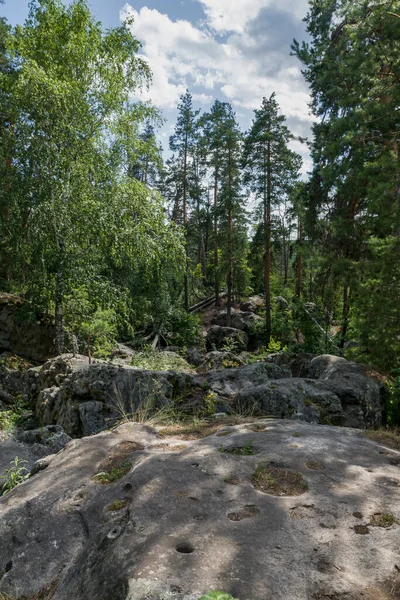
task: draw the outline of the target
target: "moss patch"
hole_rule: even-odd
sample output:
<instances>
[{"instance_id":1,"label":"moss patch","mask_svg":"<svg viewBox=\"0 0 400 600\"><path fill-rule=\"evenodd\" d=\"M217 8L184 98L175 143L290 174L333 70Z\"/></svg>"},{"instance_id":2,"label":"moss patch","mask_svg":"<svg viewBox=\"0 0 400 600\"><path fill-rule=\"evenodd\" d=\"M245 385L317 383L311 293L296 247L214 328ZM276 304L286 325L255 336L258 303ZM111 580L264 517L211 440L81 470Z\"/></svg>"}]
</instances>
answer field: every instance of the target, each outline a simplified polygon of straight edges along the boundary
<instances>
[{"instance_id":1,"label":"moss patch","mask_svg":"<svg viewBox=\"0 0 400 600\"><path fill-rule=\"evenodd\" d=\"M281 468L274 467L267 463L264 463L259 465L250 480L256 489L264 493L275 496L297 496L302 494L308 490L308 485L301 474Z\"/></svg>"}]
</instances>

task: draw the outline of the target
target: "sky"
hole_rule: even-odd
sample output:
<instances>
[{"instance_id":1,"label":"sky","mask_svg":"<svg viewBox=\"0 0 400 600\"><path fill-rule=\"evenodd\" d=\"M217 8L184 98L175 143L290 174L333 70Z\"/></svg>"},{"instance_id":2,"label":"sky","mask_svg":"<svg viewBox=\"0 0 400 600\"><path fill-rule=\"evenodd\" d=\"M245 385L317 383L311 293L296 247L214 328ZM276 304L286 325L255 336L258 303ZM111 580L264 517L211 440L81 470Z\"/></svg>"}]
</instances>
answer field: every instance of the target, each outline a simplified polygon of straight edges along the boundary
<instances>
[{"instance_id":1,"label":"sky","mask_svg":"<svg viewBox=\"0 0 400 600\"><path fill-rule=\"evenodd\" d=\"M268 97L275 91L282 113L287 117L287 124L295 136L310 137L312 118L308 105L310 100L308 87L301 73L301 65L297 58L290 56L290 45L295 37L299 41L307 39L303 20L307 12L308 0L130 0L88 0L93 14L107 28L118 25L124 18L133 16L132 34L142 42L142 52L147 59L153 73L153 84L143 95L144 100L150 100L162 110L166 123L159 134L163 147L167 151L169 135L173 132L177 114L176 109L180 96L188 89L193 94L195 107L207 112L215 99L232 103L239 122L244 131L250 127L254 110L260 107L263 97ZM7 0L0 8L0 14L4 15L12 25L23 23L28 13L29 0ZM291 147L304 157L303 175L310 170L311 165L307 146L295 140Z\"/></svg>"}]
</instances>

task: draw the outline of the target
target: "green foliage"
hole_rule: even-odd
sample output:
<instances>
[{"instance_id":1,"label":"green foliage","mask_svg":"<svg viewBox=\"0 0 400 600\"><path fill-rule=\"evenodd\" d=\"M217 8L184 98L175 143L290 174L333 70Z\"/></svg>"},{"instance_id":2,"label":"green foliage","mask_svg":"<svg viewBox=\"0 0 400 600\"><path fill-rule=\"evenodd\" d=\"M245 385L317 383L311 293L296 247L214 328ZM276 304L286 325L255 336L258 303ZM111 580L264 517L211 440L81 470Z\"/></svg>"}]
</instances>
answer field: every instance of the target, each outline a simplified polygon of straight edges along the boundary
<instances>
[{"instance_id":1,"label":"green foliage","mask_svg":"<svg viewBox=\"0 0 400 600\"><path fill-rule=\"evenodd\" d=\"M389 396L386 402L386 421L389 426L392 427L400 426L400 375L397 375L389 384Z\"/></svg>"},{"instance_id":2,"label":"green foliage","mask_svg":"<svg viewBox=\"0 0 400 600\"><path fill-rule=\"evenodd\" d=\"M18 485L24 481L29 477L29 472L27 468L23 465L28 462L17 457L15 459L10 463L11 467L5 470L5 475L0 476L0 480L3 479L5 480L2 486L0 495L4 495L13 489Z\"/></svg>"},{"instance_id":3,"label":"green foliage","mask_svg":"<svg viewBox=\"0 0 400 600\"><path fill-rule=\"evenodd\" d=\"M218 401L218 395L213 392L209 392L204 398L204 403L206 415L211 416L216 412L216 409Z\"/></svg>"},{"instance_id":4,"label":"green foliage","mask_svg":"<svg viewBox=\"0 0 400 600\"><path fill-rule=\"evenodd\" d=\"M13 404L10 410L0 411L0 429L9 434L14 433L17 428L21 425L22 419L22 414L28 407L20 395L19 395L14 398Z\"/></svg>"}]
</instances>

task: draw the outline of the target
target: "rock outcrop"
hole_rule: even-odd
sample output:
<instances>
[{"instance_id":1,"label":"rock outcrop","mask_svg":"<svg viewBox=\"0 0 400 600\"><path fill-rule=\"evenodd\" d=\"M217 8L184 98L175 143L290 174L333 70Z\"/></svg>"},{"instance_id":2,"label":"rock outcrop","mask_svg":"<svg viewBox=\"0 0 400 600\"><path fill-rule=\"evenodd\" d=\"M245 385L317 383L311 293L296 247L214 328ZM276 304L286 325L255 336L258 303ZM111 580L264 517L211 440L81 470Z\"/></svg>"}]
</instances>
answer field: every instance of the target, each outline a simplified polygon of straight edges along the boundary
<instances>
[{"instance_id":1,"label":"rock outcrop","mask_svg":"<svg viewBox=\"0 0 400 600\"><path fill-rule=\"evenodd\" d=\"M203 440L164 439L148 427L128 423L113 431L70 442L62 451L41 461L36 474L0 499L0 595L9 598L50 598L58 600L196 600L211 590L220 589L241 600L304 600L330 598L374 600L399 597L398 554L400 507L397 480L399 454L368 440L359 431L284 421L266 421L234 426L225 425ZM269 488L263 492L254 476L267 466L278 480L269 479ZM299 481L299 487L287 485L288 481ZM246 448L247 454L229 452Z\"/></svg>"},{"instance_id":2,"label":"rock outcrop","mask_svg":"<svg viewBox=\"0 0 400 600\"><path fill-rule=\"evenodd\" d=\"M247 349L249 338L247 334L244 331L230 327L222 327L215 325L209 329L206 339L207 348L210 350L229 350L233 349L239 352Z\"/></svg>"},{"instance_id":3,"label":"rock outcrop","mask_svg":"<svg viewBox=\"0 0 400 600\"><path fill-rule=\"evenodd\" d=\"M337 357L305 355L294 357L282 355L273 357L273 362L258 362L244 366L237 366L235 354L212 352L198 374L169 371L152 371L105 363L89 365L84 357L59 357L48 362L40 369L31 369L27 376L28 388L27 393L38 420L42 425L60 425L69 436L78 437L94 434L135 413L149 415L160 409L174 409L191 414L197 411L204 414L209 410L206 399L210 391L215 395L219 411L271 416L358 428L381 425L386 397L386 387L369 368Z\"/></svg>"}]
</instances>

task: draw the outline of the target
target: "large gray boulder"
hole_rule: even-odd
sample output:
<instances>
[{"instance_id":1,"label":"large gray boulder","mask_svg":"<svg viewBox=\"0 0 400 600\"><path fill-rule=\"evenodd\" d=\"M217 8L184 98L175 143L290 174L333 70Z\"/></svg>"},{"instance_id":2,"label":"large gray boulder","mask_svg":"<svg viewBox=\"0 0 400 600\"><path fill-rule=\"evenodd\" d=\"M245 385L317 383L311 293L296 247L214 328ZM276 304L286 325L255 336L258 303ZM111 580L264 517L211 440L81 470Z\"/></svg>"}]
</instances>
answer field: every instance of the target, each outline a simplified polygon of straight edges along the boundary
<instances>
[{"instance_id":1,"label":"large gray boulder","mask_svg":"<svg viewBox=\"0 0 400 600\"><path fill-rule=\"evenodd\" d=\"M359 431L294 422L265 420L261 423L222 427L221 431L200 441L162 440L150 428L129 423L113 431L70 442L64 450L47 460L47 467L0 499L0 596L7 598L50 598L60 600L198 600L201 595L218 588L241 600L388 599L400 598L398 572L400 503L395 462L400 455L365 438ZM268 464L282 478L298 473L305 483L295 496L270 495L255 488L251 479L257 467ZM112 483L102 483L94 475L117 470L120 463L130 463ZM255 455L240 456L219 451L251 445ZM375 526L380 516L390 514L394 520L385 528ZM222 438L218 433L230 433Z\"/></svg>"},{"instance_id":2,"label":"large gray boulder","mask_svg":"<svg viewBox=\"0 0 400 600\"><path fill-rule=\"evenodd\" d=\"M213 351L203 356L203 360L198 368L198 372L201 373L235 367L240 367L245 365L245 362L237 355L231 352Z\"/></svg>"},{"instance_id":3,"label":"large gray boulder","mask_svg":"<svg viewBox=\"0 0 400 600\"><path fill-rule=\"evenodd\" d=\"M260 403L261 391L252 389L258 386L249 386L237 400L241 404L250 406L254 400L254 410L263 410L281 416L300 418L310 421L318 420L319 422L337 424L355 428L376 427L381 425L387 393L387 389L378 374L369 367L350 362L343 358L329 355L316 356L311 354L293 355L283 353L270 358L271 362L282 368L289 369L296 381L284 383L280 382L273 394L269 388L264 390L265 401ZM321 405L320 401L315 399L315 393L322 394L325 399ZM328 410L326 404L328 400L332 402L332 409ZM282 410L280 407L277 397L281 398Z\"/></svg>"},{"instance_id":4,"label":"large gray boulder","mask_svg":"<svg viewBox=\"0 0 400 600\"><path fill-rule=\"evenodd\" d=\"M324 388L314 381L295 378L291 378L255 385L243 390L235 396L233 404L234 409L241 413L265 414L279 418L285 418L317 423L321 422L334 425L344 425L346 421L346 416L338 396L331 391Z\"/></svg>"},{"instance_id":5,"label":"large gray boulder","mask_svg":"<svg viewBox=\"0 0 400 600\"><path fill-rule=\"evenodd\" d=\"M248 300L240 304L240 309L245 312L250 312L257 313L264 309L265 305L265 297L263 296L253 296L249 298L248 299Z\"/></svg>"},{"instance_id":6,"label":"large gray boulder","mask_svg":"<svg viewBox=\"0 0 400 600\"><path fill-rule=\"evenodd\" d=\"M190 410L201 403L206 391L199 387L192 375L183 372L146 370L120 365L100 363L90 365L80 357L75 359L63 356L46 363L38 373L31 398L37 418L42 425L58 424L71 436L76 437L97 433L111 426L116 422L131 417L135 412L138 418L145 415L149 417L156 411L169 406L179 400L181 410Z\"/></svg>"},{"instance_id":7,"label":"large gray boulder","mask_svg":"<svg viewBox=\"0 0 400 600\"><path fill-rule=\"evenodd\" d=\"M282 369L276 365L263 362L259 362L238 368L230 368L218 371L212 371L196 378L196 380L206 385L214 392L223 397L233 399L233 397L241 391L252 388L269 382L269 381L287 377L290 375L287 370Z\"/></svg>"},{"instance_id":8,"label":"large gray boulder","mask_svg":"<svg viewBox=\"0 0 400 600\"><path fill-rule=\"evenodd\" d=\"M247 334L241 330L229 327L222 327L215 325L210 328L206 338L206 343L209 350L226 350L228 346L230 350L242 351L247 349L249 339Z\"/></svg>"}]
</instances>

